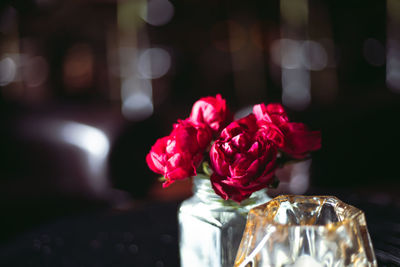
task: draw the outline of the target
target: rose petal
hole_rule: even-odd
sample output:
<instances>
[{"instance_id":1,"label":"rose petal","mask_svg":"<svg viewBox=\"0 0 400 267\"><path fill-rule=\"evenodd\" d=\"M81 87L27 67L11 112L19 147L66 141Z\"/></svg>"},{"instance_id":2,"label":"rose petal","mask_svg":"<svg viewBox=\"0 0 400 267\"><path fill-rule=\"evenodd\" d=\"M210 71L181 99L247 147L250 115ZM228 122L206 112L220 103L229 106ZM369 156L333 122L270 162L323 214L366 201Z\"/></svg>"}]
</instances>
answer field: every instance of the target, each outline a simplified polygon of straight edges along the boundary
<instances>
[{"instance_id":1,"label":"rose petal","mask_svg":"<svg viewBox=\"0 0 400 267\"><path fill-rule=\"evenodd\" d=\"M232 116L227 108L226 101L219 94L214 97L206 97L202 98L195 103L192 108L191 114L188 120L198 123L204 123L212 130L214 134L220 131L226 124L230 122Z\"/></svg>"},{"instance_id":2,"label":"rose petal","mask_svg":"<svg viewBox=\"0 0 400 267\"><path fill-rule=\"evenodd\" d=\"M211 178L213 186L216 193L225 199L230 199L239 202L248 197L255 191L268 186L273 180L272 178L276 168L276 161L277 151L272 142L259 136L259 130L255 115L251 115L234 122L233 122L222 131L221 138L215 141L211 149L210 154L211 166L215 172Z\"/></svg>"},{"instance_id":3,"label":"rose petal","mask_svg":"<svg viewBox=\"0 0 400 267\"><path fill-rule=\"evenodd\" d=\"M268 113L267 114L267 109L265 105L266 104L258 104L253 106L253 113L258 121L261 120L263 120L267 122L272 122L272 121Z\"/></svg>"},{"instance_id":4,"label":"rose petal","mask_svg":"<svg viewBox=\"0 0 400 267\"><path fill-rule=\"evenodd\" d=\"M321 148L321 133L318 131L308 131L307 127L303 124L299 123L289 123L285 129L286 134L286 144L282 150L288 154L295 158L304 158L309 152L317 150Z\"/></svg>"}]
</instances>

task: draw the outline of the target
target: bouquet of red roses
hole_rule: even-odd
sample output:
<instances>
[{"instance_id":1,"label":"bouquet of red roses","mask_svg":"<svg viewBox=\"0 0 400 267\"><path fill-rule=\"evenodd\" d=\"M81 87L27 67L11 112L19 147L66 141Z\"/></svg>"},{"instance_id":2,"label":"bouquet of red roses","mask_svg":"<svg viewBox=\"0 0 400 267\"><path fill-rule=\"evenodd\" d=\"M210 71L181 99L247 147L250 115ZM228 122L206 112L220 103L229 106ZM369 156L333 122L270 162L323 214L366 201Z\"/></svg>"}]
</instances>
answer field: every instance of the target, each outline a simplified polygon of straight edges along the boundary
<instances>
[{"instance_id":1,"label":"bouquet of red roses","mask_svg":"<svg viewBox=\"0 0 400 267\"><path fill-rule=\"evenodd\" d=\"M230 199L239 202L249 197L254 192L272 185L276 182L275 172L282 162L291 159L305 159L309 153L321 147L321 136L319 131L311 131L302 123L290 122L284 108L279 104L258 104L253 107L253 113L243 118L233 121L233 117L227 107L226 102L219 94L214 97L206 97L199 100L194 104L189 118L177 122L169 136L158 139L147 156L146 161L151 170L164 176L165 180L162 186L166 187L177 180L185 179L197 175L199 166L203 163L206 168L206 173L210 178L214 191L225 200Z\"/></svg>"}]
</instances>

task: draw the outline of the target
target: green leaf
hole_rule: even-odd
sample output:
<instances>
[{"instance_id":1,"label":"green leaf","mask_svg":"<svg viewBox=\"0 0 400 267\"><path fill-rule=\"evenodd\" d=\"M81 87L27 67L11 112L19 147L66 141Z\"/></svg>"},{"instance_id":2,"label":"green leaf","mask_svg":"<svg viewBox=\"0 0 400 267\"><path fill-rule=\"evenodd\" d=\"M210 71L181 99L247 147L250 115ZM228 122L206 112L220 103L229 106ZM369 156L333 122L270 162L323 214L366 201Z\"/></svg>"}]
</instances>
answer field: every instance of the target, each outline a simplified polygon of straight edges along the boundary
<instances>
[{"instance_id":1,"label":"green leaf","mask_svg":"<svg viewBox=\"0 0 400 267\"><path fill-rule=\"evenodd\" d=\"M210 177L211 176L213 172L207 161L203 161L202 167L203 171L206 175Z\"/></svg>"}]
</instances>

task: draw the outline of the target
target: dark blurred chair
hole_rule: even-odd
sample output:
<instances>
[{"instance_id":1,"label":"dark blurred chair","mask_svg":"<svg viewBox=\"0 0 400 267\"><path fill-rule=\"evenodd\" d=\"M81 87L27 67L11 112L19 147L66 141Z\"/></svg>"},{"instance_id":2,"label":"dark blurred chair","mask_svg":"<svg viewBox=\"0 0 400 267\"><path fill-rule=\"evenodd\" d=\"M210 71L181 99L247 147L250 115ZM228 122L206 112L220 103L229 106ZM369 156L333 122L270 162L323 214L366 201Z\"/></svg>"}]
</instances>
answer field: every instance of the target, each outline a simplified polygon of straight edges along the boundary
<instances>
[{"instance_id":1,"label":"dark blurred chair","mask_svg":"<svg viewBox=\"0 0 400 267\"><path fill-rule=\"evenodd\" d=\"M121 201L129 201L129 196L122 191L113 189L108 171L108 160L112 144L122 126L123 121L110 111L106 117L90 108L88 112L64 111L58 107L54 110L28 110L14 108L4 109L0 117L3 126L0 132L0 210L4 216L6 225L4 229L7 233L18 232L23 228L42 222L47 218L63 215L96 207L102 207L114 205ZM94 119L88 124L87 113L91 112Z\"/></svg>"}]
</instances>

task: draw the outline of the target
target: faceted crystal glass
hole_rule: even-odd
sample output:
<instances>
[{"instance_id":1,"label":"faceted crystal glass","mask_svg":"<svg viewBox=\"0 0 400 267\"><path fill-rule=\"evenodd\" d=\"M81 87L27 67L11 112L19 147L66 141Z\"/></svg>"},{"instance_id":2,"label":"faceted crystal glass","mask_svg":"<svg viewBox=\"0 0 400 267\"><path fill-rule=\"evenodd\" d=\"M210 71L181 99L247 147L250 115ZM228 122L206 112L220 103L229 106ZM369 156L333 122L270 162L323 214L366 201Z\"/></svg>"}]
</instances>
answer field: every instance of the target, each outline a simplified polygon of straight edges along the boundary
<instances>
[{"instance_id":1,"label":"faceted crystal glass","mask_svg":"<svg viewBox=\"0 0 400 267\"><path fill-rule=\"evenodd\" d=\"M235 266L246 267L279 267L283 266L292 267L306 266L310 267L377 266L377 263L367 228L364 213L360 210L350 205L344 203L335 197L327 196L301 196L287 195L277 197L265 204L255 207L249 212L245 230L235 262Z\"/></svg>"}]
</instances>

